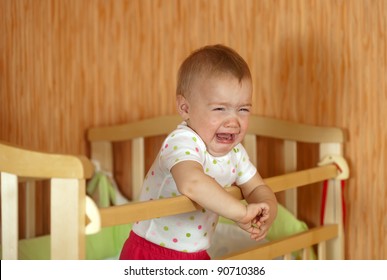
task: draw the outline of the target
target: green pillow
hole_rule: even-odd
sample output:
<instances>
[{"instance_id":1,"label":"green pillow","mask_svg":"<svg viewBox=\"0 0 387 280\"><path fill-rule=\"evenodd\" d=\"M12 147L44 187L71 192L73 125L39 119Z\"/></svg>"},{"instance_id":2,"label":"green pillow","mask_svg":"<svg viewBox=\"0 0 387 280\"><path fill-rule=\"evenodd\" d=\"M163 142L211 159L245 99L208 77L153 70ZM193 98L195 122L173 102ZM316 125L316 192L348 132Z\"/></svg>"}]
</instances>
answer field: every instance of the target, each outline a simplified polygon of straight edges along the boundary
<instances>
[{"instance_id":1,"label":"green pillow","mask_svg":"<svg viewBox=\"0 0 387 280\"><path fill-rule=\"evenodd\" d=\"M270 229L266 237L270 241L276 240L292 235L308 230L308 227L305 222L299 220L288 210L280 204L278 204L277 216Z\"/></svg>"}]
</instances>

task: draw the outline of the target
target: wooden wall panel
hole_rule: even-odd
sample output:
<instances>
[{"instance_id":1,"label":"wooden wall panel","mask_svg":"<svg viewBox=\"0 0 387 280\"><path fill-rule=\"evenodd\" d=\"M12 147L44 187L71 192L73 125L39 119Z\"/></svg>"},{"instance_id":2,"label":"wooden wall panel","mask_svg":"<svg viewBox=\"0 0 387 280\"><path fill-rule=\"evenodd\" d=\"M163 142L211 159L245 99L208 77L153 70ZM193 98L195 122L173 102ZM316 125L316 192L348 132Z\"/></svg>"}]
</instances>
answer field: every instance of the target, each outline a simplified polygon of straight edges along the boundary
<instances>
[{"instance_id":1,"label":"wooden wall panel","mask_svg":"<svg viewBox=\"0 0 387 280\"><path fill-rule=\"evenodd\" d=\"M351 167L351 176L345 192L348 209L346 232L346 257L352 259L386 259L387 245L386 191L387 171L387 131L385 122L387 114L384 108L387 103L387 2L383 0L360 0L356 1L262 0L195 0L146 0L108 1L102 0L64 1L0 0L0 139L27 147L46 151L88 155L88 144L85 140L85 130L91 126L111 124L165 114L175 113L174 90L177 69L183 58L196 48L206 44L223 43L235 48L250 64L254 80L254 113L313 124L340 126L349 133L344 153ZM268 164L275 164L275 160L260 159Z\"/></svg>"}]
</instances>

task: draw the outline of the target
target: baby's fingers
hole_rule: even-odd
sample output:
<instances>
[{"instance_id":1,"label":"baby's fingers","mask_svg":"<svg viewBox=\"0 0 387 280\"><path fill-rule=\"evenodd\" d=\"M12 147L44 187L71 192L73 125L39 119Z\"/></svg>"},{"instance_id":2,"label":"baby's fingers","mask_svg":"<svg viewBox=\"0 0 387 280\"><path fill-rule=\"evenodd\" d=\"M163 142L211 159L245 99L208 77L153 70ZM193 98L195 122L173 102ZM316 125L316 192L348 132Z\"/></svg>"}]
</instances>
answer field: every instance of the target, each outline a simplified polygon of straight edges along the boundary
<instances>
[{"instance_id":1,"label":"baby's fingers","mask_svg":"<svg viewBox=\"0 0 387 280\"><path fill-rule=\"evenodd\" d=\"M257 219L261 222L262 222L266 221L269 217L270 216L269 213L268 209L263 209L261 213L257 216Z\"/></svg>"},{"instance_id":2,"label":"baby's fingers","mask_svg":"<svg viewBox=\"0 0 387 280\"><path fill-rule=\"evenodd\" d=\"M264 224L260 224L260 226L259 227L255 227L253 231L252 231L250 235L251 239L258 241L264 239L267 233L267 228Z\"/></svg>"},{"instance_id":3,"label":"baby's fingers","mask_svg":"<svg viewBox=\"0 0 387 280\"><path fill-rule=\"evenodd\" d=\"M251 235L257 235L257 234L259 235L261 231L261 225L263 225L259 222L254 222L256 223L251 223L251 227L249 233L250 231Z\"/></svg>"}]
</instances>

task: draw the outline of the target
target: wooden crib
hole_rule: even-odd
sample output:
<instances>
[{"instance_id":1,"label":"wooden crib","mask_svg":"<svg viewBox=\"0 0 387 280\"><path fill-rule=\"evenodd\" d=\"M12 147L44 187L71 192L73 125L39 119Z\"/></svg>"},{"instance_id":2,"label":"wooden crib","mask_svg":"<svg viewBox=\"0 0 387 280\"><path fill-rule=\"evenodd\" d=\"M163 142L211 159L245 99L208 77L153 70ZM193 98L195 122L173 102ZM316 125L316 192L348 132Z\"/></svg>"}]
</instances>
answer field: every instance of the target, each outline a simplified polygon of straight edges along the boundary
<instances>
[{"instance_id":1,"label":"wooden crib","mask_svg":"<svg viewBox=\"0 0 387 280\"><path fill-rule=\"evenodd\" d=\"M304 253L303 258L309 258L308 254L310 246L317 245L318 259L344 259L343 219L340 180L346 179L348 175L348 168L342 158L344 137L343 131L337 128L317 127L253 115L250 120L249 130L243 142L252 162L257 163L256 140L258 136L262 136L284 140L284 162L287 172L283 175L265 179L265 181L275 192L286 191L286 198L285 205L292 213L297 214L297 187L327 180L330 184L326 202L326 209L324 217L324 225L313 228L305 232L267 243L245 251L222 257L226 259L273 259L278 257L291 258L291 252L302 249ZM88 139L91 143L91 158L99 164L104 171L114 174L113 143L124 141L131 141L132 195L135 201L139 194L143 179L145 175L144 161L145 147L144 138L168 134L181 122L181 118L177 116L165 116L121 125L92 128L88 131ZM187 198L182 196L174 198L169 198L148 202L140 202L100 209L102 227L120 224L131 223L152 218L188 212L200 209L200 206L194 203ZM297 142L318 143L322 166L300 171L296 171ZM239 199L243 199L239 188L231 187L226 190Z\"/></svg>"},{"instance_id":2,"label":"wooden crib","mask_svg":"<svg viewBox=\"0 0 387 280\"><path fill-rule=\"evenodd\" d=\"M21 183L25 183L29 193L30 200L27 199L27 212L30 216L26 219L33 220L34 209L33 194L36 180L50 180L50 202L51 206L50 217L51 239L51 259L73 258L80 259L84 258L85 233L85 206L86 196L85 187L86 179L91 177L94 169L92 164L86 157L44 153L24 149L4 142L0 142L1 201L1 231L2 259L18 259L18 252L19 220L18 191Z\"/></svg>"},{"instance_id":3,"label":"wooden crib","mask_svg":"<svg viewBox=\"0 0 387 280\"><path fill-rule=\"evenodd\" d=\"M343 218L340 181L348 177L348 168L341 156L343 152L344 132L337 128L317 127L257 116L251 116L249 129L244 144L253 162L257 162L256 141L258 135L284 140L284 163L286 171L283 175L265 178L265 182L276 192L286 191L285 206L297 216L297 188L310 184L328 180L329 184L323 225L311 228L307 231L259 245L244 251L223 256L222 259L273 259L279 257L290 259L293 251L302 250L304 259L308 259L311 246L317 247L317 259L344 259L344 243ZM29 182L28 189L34 189L34 179L45 178L51 179L51 259L85 259L85 236L87 223L86 214L86 198L85 181L92 176L93 170L92 164L87 158L64 155L47 154L27 150L0 142L1 201L2 217L1 225L2 239L2 259L16 259L18 242L18 182L25 181ZM198 210L200 206L183 196L168 198L146 202L136 202L145 173L145 149L144 138L162 135L166 135L181 122L180 116L164 116L121 125L91 128L86 135L91 144L91 159L99 164L101 169L114 175L113 143L129 141L131 145L132 202L124 205L101 208L97 211L101 227L106 227L131 223L141 220ZM319 144L321 165L309 169L296 171L296 156L297 142L315 143ZM239 199L243 199L238 187L231 187L226 190Z\"/></svg>"}]
</instances>

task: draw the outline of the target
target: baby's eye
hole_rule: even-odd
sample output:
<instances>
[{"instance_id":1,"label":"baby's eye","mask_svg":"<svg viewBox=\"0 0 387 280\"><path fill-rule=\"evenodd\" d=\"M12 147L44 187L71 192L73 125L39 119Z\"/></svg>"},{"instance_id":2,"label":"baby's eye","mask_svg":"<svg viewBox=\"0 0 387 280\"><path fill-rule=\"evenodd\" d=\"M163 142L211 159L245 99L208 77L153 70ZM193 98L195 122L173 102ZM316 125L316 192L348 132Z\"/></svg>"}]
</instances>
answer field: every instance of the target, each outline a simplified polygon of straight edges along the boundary
<instances>
[{"instance_id":1,"label":"baby's eye","mask_svg":"<svg viewBox=\"0 0 387 280\"><path fill-rule=\"evenodd\" d=\"M250 109L248 108L241 108L240 111L245 112L250 112Z\"/></svg>"}]
</instances>

